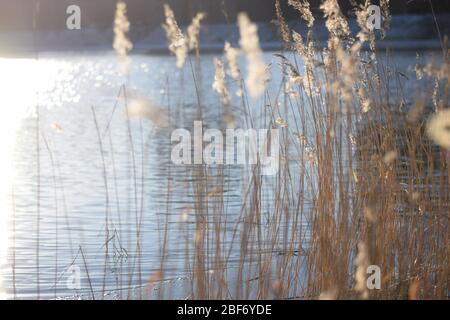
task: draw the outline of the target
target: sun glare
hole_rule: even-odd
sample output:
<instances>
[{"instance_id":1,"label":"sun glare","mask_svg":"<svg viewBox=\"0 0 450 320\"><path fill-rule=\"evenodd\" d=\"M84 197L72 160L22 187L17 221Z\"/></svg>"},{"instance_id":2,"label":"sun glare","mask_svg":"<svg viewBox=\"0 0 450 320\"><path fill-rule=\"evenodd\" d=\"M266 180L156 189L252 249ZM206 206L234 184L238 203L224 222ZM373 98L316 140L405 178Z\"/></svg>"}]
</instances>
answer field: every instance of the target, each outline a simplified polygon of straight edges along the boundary
<instances>
[{"instance_id":1,"label":"sun glare","mask_svg":"<svg viewBox=\"0 0 450 320\"><path fill-rule=\"evenodd\" d=\"M50 90L54 86L57 73L54 63L45 61L40 61L32 59L12 59L0 58L0 87L1 93L0 118L0 178L0 264L4 265L7 261L7 254L9 247L8 239L12 238L8 228L9 219L12 211L12 192L15 182L14 153L17 138L20 133L22 122L26 117L35 117L36 106L40 100L39 96L40 92ZM0 298L4 297L2 282L2 277L0 273Z\"/></svg>"}]
</instances>

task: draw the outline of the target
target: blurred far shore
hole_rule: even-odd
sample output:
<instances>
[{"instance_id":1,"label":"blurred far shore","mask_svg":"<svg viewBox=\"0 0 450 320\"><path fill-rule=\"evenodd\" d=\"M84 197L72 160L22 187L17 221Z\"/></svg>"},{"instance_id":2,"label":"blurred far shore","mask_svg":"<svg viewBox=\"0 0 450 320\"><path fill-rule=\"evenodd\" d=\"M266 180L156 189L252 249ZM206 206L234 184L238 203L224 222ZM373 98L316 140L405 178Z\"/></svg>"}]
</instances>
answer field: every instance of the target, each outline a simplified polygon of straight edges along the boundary
<instances>
[{"instance_id":1,"label":"blurred far shore","mask_svg":"<svg viewBox=\"0 0 450 320\"><path fill-rule=\"evenodd\" d=\"M0 0L0 56L8 55L17 56L49 51L87 51L112 49L114 16L116 0ZM131 26L130 35L133 45L133 54L167 54L167 48L165 32L161 26L164 18L163 6L166 2L172 7L180 24L187 26L198 11L206 13L200 37L201 52L222 52L225 40L236 45L239 38L239 32L236 23L236 17L239 12L246 11L252 20L257 22L261 45L264 50L279 50L282 46L277 25L273 22L276 18L274 0L165 0L127 0L127 10ZM392 19L385 39L377 44L379 49L389 48L399 50L432 50L441 48L438 29L442 37L450 33L450 1L410 0L412 1L390 1L390 8ZM287 5L287 0L281 0L281 9L291 29L305 36L308 28L294 9ZM310 4L316 20L313 30L316 40L325 42L328 38L328 33L319 7L321 2L312 0ZM69 16L66 11L69 5L78 5L81 10L81 30L68 30L66 22ZM351 1L339 1L342 11L347 14L352 31L356 34L359 29L352 12Z\"/></svg>"}]
</instances>

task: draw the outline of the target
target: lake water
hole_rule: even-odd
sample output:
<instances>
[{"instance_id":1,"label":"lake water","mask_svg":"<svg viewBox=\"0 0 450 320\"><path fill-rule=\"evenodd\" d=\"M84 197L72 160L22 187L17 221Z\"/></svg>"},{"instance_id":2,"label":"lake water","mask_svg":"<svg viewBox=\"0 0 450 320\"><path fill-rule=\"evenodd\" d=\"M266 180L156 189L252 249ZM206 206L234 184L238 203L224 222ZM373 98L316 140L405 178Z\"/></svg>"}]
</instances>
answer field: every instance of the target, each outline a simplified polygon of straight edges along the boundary
<instances>
[{"instance_id":1,"label":"lake water","mask_svg":"<svg viewBox=\"0 0 450 320\"><path fill-rule=\"evenodd\" d=\"M194 82L189 66L183 72L176 68L174 57L133 55L129 77L118 76L116 55L112 52L92 52L88 53L49 53L27 59L0 59L0 88L1 92L0 125L1 134L0 187L1 205L0 228L0 293L3 298L53 298L111 291L115 297L126 297L128 288L145 285L160 268L162 255L161 249L167 225L168 244L164 279L183 279L187 273L185 267L185 243L192 240L188 230L194 229L191 209L194 205L191 170L171 164L170 129L159 129L146 119L132 119L128 122L125 110L122 85L126 84L126 94L129 100L135 97L147 97L167 114L173 127L190 127L197 114L197 99ZM204 116L210 127L218 126L222 115L219 98L211 89L214 74L211 55L204 55L196 82L200 90ZM240 166L229 166L224 175L228 218L226 225L231 231L237 220L244 196L245 177ZM403 51L392 58L403 74L412 75L408 66L416 63L416 52ZM281 80L279 70L274 71L269 93L273 102L277 101ZM253 117L257 119L262 116L265 101L251 101ZM264 56L276 70L278 59L268 51ZM412 96L413 89L405 79L406 96ZM74 285L73 276L81 274L80 286ZM264 206L272 207L269 191ZM100 150L97 128L100 132L103 154ZM188 224L180 224L180 220L187 219ZM229 266L233 267L233 252ZM106 245L109 258L105 260ZM140 249L135 245L140 238ZM92 108L98 123L96 127ZM227 236L224 241L233 240Z\"/></svg>"}]
</instances>

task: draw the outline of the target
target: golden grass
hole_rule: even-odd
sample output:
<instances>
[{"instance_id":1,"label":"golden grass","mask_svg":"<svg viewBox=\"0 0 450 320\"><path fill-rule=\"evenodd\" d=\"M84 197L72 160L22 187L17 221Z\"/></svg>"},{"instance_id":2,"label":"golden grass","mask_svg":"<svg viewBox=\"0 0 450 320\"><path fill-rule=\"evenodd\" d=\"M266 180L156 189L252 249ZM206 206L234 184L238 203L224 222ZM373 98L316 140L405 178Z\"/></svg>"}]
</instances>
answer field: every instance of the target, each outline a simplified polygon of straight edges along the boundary
<instances>
[{"instance_id":1,"label":"golden grass","mask_svg":"<svg viewBox=\"0 0 450 320\"><path fill-rule=\"evenodd\" d=\"M194 245L186 244L186 261L191 283L188 297L192 299L246 299L299 298L366 299L449 298L449 160L435 142L447 148L448 120L449 54L443 47L443 62L441 66L428 66L421 71L429 76L426 81L414 80L416 87L426 89L428 83L434 83L429 101L418 101L410 107L404 104L405 98L399 89L394 96L388 89L403 76L380 62L369 30L362 30L357 39L352 38L345 16L341 13L336 1L326 0L322 6L330 33L330 39L325 49L318 48L311 31L305 43L300 35L288 29L277 1L276 6L281 36L288 50L279 55L285 89L276 102L266 99L267 109L264 120L267 127L278 126L283 130L280 171L273 181L263 178L259 164L253 169L245 185L240 212L229 212L224 178L225 168L220 169L198 166L192 169L195 204L192 215L195 220ZM255 27L245 15L240 15L241 45L250 65L248 79L243 79L236 63L237 50L230 54L230 45L226 44L225 57L229 64L227 75L242 89L241 110L245 117L242 123L252 123L247 88L251 96L270 96L262 84L255 85L267 72L259 58L260 54ZM365 285L367 265L378 265L381 269L381 290L368 290ZM216 89L227 109L229 102L222 62L216 60ZM229 214L240 214L233 229L226 228ZM427 132L426 119L434 112L446 118L431 121ZM306 10L301 1L290 1L291 6ZM372 50L366 53L360 48L369 40ZM271 195L270 206L263 205L268 189ZM238 261L231 261L230 254L237 251ZM383 14L388 17L385 0Z\"/></svg>"},{"instance_id":2,"label":"golden grass","mask_svg":"<svg viewBox=\"0 0 450 320\"><path fill-rule=\"evenodd\" d=\"M280 68L266 65L259 44L257 27L244 12L238 16L241 38L239 49L225 43L223 59L215 59L215 81L207 86L219 95L218 106L207 106L223 110L223 127L252 127L258 125L280 128L280 166L276 177L262 176L262 164L257 164L249 171L241 170L240 208L230 206L230 168L225 166L188 165L181 170L189 182L193 205L178 212L179 235L184 239L185 253L183 274L187 274L186 298L193 299L444 299L449 298L449 217L450 207L449 110L448 106L450 75L449 51L442 47L442 65L416 66L417 80L409 79L423 95L409 105L401 87L404 75L380 59L374 41L375 35L363 25L363 6L354 8L362 29L356 37L352 36L336 0L325 0L322 5L330 38L325 48L318 47L311 29L306 38L291 30L283 19L278 0L275 4L284 50L276 55ZM148 100L143 99L127 102L127 88L123 85L119 94L125 100L132 185L130 200L135 208L134 217L130 211L126 217L136 222L136 241L126 279L117 278L117 289L130 288L134 282L149 283L143 297L139 291L138 298L145 298L165 277L170 262L169 223L172 184L170 166L167 179L167 215L159 220L161 262L158 270L146 281L142 267L142 231L144 192L138 185L144 185L144 151L148 151L144 141L138 149L131 130L130 117L144 117L164 127L172 121ZM196 15L185 36L180 29L170 8L165 6L165 24L170 50L177 58L177 67L190 69L197 98L197 120L204 120L205 106L201 90L201 60L198 34L203 14ZM105 134L101 134L95 112L92 108L102 163L104 188L106 193L103 293L105 286L111 234L122 234L119 204L119 230L109 229L111 218L108 189L117 189L116 175L108 177L103 149L107 132L112 151L109 122ZM114 47L118 53L124 74L128 71L127 55L132 46L127 37L129 26L124 3L119 1L116 15ZM378 265L381 270L381 290L369 290L365 284L368 265ZM314 20L306 1L289 1L311 28ZM39 298L39 265L40 163L38 159L37 220L38 231L36 248ZM280 92L275 98L269 93L270 75L281 71L282 83ZM242 54L247 57L247 73L242 72L238 57ZM382 1L384 19L389 22L388 1ZM83 251L80 247L92 294L94 293ZM168 94L169 114L183 113L171 105ZM167 289L161 285L159 298L167 297ZM39 160L39 129L37 129L37 155ZM361 49L369 41L369 52ZM195 62L188 54L195 50ZM142 150L140 163L136 149ZM138 162L143 166L139 177ZM239 89L235 93L228 84ZM143 136L141 122L138 133ZM134 296L129 289L127 298ZM258 102L261 110L255 111Z\"/></svg>"}]
</instances>

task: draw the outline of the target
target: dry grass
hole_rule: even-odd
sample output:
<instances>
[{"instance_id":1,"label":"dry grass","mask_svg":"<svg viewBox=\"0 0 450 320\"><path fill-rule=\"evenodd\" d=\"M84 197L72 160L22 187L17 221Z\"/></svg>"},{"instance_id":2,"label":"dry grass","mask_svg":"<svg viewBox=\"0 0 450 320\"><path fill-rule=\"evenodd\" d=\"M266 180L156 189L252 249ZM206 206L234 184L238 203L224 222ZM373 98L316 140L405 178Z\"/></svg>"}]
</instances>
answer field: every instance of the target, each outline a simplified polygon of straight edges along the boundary
<instances>
[{"instance_id":1,"label":"dry grass","mask_svg":"<svg viewBox=\"0 0 450 320\"><path fill-rule=\"evenodd\" d=\"M401 89L402 75L392 66L384 65L373 43L374 35L364 28L355 39L350 33L347 22L336 1L326 0L322 6L331 38L325 48L318 48L311 31L305 39L287 27L277 0L276 7L285 50L277 56L280 68L264 65L256 28L245 13L238 17L241 33L240 50L225 44L224 59L217 59L214 89L220 96L223 110L223 126L252 127L257 124L265 128L277 127L281 130L280 165L278 174L273 177L263 177L261 164L242 171L239 209L229 206L229 166L189 165L182 169L190 183L194 206L178 213L180 236L185 238L184 272L188 280L186 298L193 299L355 299L361 298L380 299L446 299L449 295L449 202L449 159L443 146L438 146L449 133L448 107L450 70L449 52L443 47L442 66L431 65L417 69L424 79L410 80L428 98L408 105ZM197 95L197 120L202 120L205 109L201 89L201 60L198 36L202 14L197 15L186 36L180 29L170 8L165 5L166 23L170 51L177 57L177 67L189 69ZM127 131L130 148L133 187L130 196L135 208L134 217L137 243L127 279L118 279L118 286L131 285L136 278L143 284L141 265L143 201L144 195L136 185L144 185L145 177L138 174L137 148L127 115ZM161 261L159 270L147 280L152 289L165 277L170 255L168 212L167 217L159 220ZM115 27L119 38L115 45L122 64L131 45L126 36L128 29L126 10L121 1ZM369 264L381 267L381 290L367 290L364 285L365 270ZM105 136L100 133L93 108L93 119L96 126L103 165L105 189L113 188L117 178L107 176L103 148ZM267 87L271 72L281 72L283 81L279 95L271 96ZM312 28L313 20L306 1L289 1ZM108 242L113 230L108 229L110 216L108 201L106 197L105 228L105 270L108 257ZM431 113L444 115L436 128L426 122ZM247 74L242 72L237 57L245 53L249 65ZM171 200L171 173L169 168L167 186L167 211ZM174 109L169 100L169 115L183 111ZM368 40L371 50L363 52L362 47ZM125 86L121 95L128 106ZM196 59L192 62L190 50L195 50ZM237 93L226 86L231 84L239 89ZM160 298L168 296L160 289Z\"/></svg>"},{"instance_id":2,"label":"dry grass","mask_svg":"<svg viewBox=\"0 0 450 320\"><path fill-rule=\"evenodd\" d=\"M251 96L264 95L267 108L262 122L268 127L282 127L281 165L278 175L271 180L262 176L260 165L253 167L245 185L240 212L228 212L225 177L226 168L195 167L192 171L195 200L194 216L195 222L194 245L186 244L186 257L191 283L188 297L192 299L240 299L305 298L370 299L448 298L449 280L449 162L444 150L427 137L425 128L428 115L448 107L449 63L448 51L443 50L442 66L427 66L428 78L424 81L414 80L416 88L427 89L428 83L435 83L430 101L420 101L410 106L404 104L405 98L400 89L393 95L389 88L400 82L402 75L380 61L373 42L374 34L359 34L354 40L349 33L346 18L340 13L337 2L329 0L322 5L331 37L326 48L318 48L311 32L305 44L299 35L294 33L295 43L286 44L289 50L279 55L284 87L282 95L272 101L261 85L250 92ZM255 79L260 80L266 71L259 59L259 50L254 26L241 14L240 19L242 50L249 56L250 72L246 81L232 62L228 81L235 81L243 89L240 110L245 116L240 123L254 123L246 88L252 88ZM366 269L369 264L381 267L381 290L368 290L365 286ZM284 20L279 20L281 35L285 43L293 37ZM223 74L220 70L220 90L226 111L229 91L224 85ZM233 228L226 227L229 214L240 214ZM365 41L371 41L371 52L360 50ZM231 252L238 254L238 260L229 259ZM445 123L447 131L450 120L446 115ZM278 18L282 14L276 2ZM271 199L267 206L267 191Z\"/></svg>"}]
</instances>

